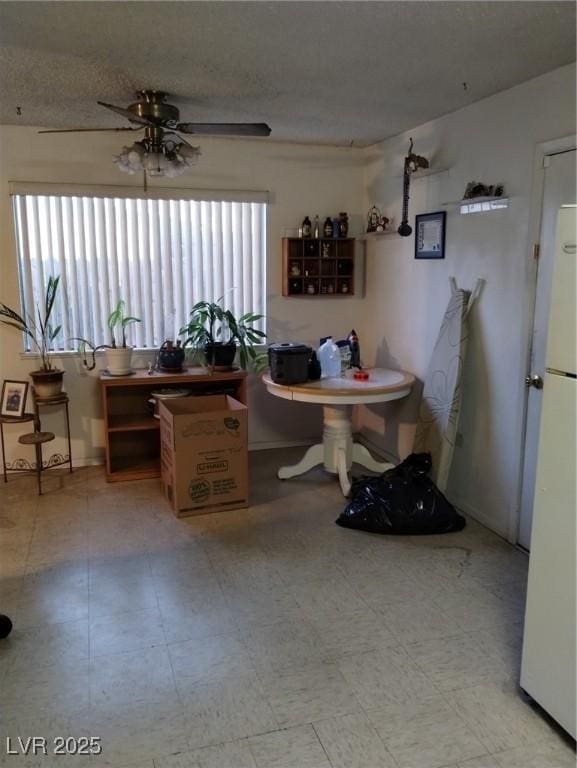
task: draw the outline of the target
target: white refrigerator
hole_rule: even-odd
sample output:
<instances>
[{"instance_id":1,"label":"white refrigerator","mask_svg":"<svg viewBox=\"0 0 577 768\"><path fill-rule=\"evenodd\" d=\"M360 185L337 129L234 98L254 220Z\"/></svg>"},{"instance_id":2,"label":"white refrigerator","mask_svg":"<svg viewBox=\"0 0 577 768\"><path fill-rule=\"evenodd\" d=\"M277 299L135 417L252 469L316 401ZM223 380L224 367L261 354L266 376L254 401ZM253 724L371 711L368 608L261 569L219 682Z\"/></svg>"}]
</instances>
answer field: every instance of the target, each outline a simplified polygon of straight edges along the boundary
<instances>
[{"instance_id":1,"label":"white refrigerator","mask_svg":"<svg viewBox=\"0 0 577 768\"><path fill-rule=\"evenodd\" d=\"M544 381L533 519L520 686L575 738L576 734L576 689L577 685L576 652L577 639L576 635L577 435L577 286L576 208L568 206L560 209L558 218Z\"/></svg>"}]
</instances>

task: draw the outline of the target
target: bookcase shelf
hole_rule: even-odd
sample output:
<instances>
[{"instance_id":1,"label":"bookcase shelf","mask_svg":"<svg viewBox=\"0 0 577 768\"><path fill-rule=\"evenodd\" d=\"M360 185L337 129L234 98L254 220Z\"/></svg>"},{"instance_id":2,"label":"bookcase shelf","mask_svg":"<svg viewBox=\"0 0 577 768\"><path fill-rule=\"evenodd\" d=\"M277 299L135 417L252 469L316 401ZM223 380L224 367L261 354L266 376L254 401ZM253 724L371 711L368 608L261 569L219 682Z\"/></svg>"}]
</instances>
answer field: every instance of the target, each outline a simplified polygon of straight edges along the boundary
<instances>
[{"instance_id":1,"label":"bookcase shelf","mask_svg":"<svg viewBox=\"0 0 577 768\"><path fill-rule=\"evenodd\" d=\"M212 372L204 368L189 368L179 374L152 373L142 370L137 370L127 377L112 377L103 373L100 378L105 427L106 478L109 482L156 477L160 476L160 421L149 412L151 392L158 389L184 388L191 389L191 395L228 394L246 405L246 373L241 370L226 372Z\"/></svg>"}]
</instances>

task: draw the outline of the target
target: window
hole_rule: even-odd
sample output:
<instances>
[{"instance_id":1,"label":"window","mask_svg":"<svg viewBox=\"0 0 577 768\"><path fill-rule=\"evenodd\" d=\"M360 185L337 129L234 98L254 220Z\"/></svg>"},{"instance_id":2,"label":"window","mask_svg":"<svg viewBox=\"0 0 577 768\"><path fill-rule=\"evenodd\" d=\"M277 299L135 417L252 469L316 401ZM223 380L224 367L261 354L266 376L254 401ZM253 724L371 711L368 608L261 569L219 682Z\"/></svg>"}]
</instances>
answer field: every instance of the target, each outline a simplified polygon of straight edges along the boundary
<instances>
[{"instance_id":1,"label":"window","mask_svg":"<svg viewBox=\"0 0 577 768\"><path fill-rule=\"evenodd\" d=\"M224 304L238 316L249 311L265 313L266 215L266 193L232 193L225 199L226 193L205 193L209 199L191 199L189 192L165 191L167 197L131 196L132 190L97 193L64 193L20 191L16 188L12 194L23 311L31 313L43 299L45 285L49 275L61 275L61 293L55 310L54 325L62 323L62 330L55 342L54 350L72 350L76 348L75 337L88 338L96 344L109 343L107 317L119 299L124 299L130 313L143 321L131 327L129 341L137 347L158 347L164 340L176 338L192 307L199 300L215 300L224 295Z\"/></svg>"}]
</instances>

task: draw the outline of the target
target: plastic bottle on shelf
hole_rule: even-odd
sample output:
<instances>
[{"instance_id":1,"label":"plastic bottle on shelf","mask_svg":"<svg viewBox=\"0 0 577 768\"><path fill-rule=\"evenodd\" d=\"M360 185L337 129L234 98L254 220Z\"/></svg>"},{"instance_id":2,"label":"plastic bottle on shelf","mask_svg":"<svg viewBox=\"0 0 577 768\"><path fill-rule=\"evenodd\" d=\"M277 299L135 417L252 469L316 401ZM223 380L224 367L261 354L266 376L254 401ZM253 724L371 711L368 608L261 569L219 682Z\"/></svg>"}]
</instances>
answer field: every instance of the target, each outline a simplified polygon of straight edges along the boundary
<instances>
[{"instance_id":1,"label":"plastic bottle on shelf","mask_svg":"<svg viewBox=\"0 0 577 768\"><path fill-rule=\"evenodd\" d=\"M334 342L330 335L320 347L318 355L320 361L322 378L332 378L339 377L341 372L341 355L338 347Z\"/></svg>"},{"instance_id":2,"label":"plastic bottle on shelf","mask_svg":"<svg viewBox=\"0 0 577 768\"><path fill-rule=\"evenodd\" d=\"M313 235L314 239L319 239L320 231L319 218L318 214L316 214L314 220L314 226Z\"/></svg>"}]
</instances>

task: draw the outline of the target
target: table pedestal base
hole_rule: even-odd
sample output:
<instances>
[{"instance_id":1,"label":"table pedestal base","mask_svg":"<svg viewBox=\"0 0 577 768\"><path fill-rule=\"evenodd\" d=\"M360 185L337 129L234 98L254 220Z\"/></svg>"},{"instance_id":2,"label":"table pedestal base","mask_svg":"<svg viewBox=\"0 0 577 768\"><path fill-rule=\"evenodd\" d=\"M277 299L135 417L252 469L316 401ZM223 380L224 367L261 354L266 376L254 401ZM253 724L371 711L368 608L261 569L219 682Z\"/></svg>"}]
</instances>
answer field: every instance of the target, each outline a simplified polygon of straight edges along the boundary
<instances>
[{"instance_id":1,"label":"table pedestal base","mask_svg":"<svg viewBox=\"0 0 577 768\"><path fill-rule=\"evenodd\" d=\"M301 460L296 465L284 466L279 469L277 474L280 479L288 479L305 473L316 466L323 464L326 471L338 475L342 491L345 496L349 494L351 487L349 472L353 463L357 463L371 471L380 473L392 468L392 464L375 460L364 445L357 443L353 443L351 419L352 406L348 405L336 406L323 406L323 442L312 446L306 452Z\"/></svg>"}]
</instances>

